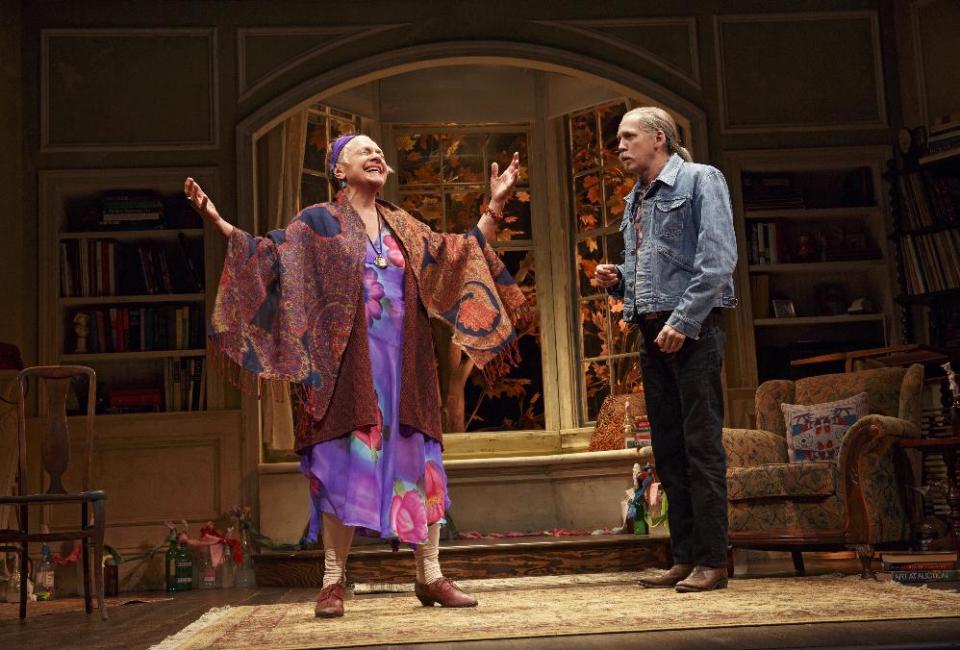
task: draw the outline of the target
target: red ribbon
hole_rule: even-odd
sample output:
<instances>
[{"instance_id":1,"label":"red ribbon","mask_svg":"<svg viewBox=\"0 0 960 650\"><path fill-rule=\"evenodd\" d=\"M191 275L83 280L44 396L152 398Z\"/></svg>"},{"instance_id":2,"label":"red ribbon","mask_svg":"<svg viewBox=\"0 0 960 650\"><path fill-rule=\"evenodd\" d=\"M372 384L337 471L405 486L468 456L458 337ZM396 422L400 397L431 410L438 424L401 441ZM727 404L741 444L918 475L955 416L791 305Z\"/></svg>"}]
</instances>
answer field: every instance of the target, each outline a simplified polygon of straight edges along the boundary
<instances>
[{"instance_id":1,"label":"red ribbon","mask_svg":"<svg viewBox=\"0 0 960 650\"><path fill-rule=\"evenodd\" d=\"M178 541L192 548L200 548L209 547L212 563L215 568L219 566L223 560L224 545L232 549L232 558L237 565L243 564L243 556L239 540L232 538L227 538L208 524L200 529L200 538L189 538L186 532L181 532L178 537Z\"/></svg>"}]
</instances>

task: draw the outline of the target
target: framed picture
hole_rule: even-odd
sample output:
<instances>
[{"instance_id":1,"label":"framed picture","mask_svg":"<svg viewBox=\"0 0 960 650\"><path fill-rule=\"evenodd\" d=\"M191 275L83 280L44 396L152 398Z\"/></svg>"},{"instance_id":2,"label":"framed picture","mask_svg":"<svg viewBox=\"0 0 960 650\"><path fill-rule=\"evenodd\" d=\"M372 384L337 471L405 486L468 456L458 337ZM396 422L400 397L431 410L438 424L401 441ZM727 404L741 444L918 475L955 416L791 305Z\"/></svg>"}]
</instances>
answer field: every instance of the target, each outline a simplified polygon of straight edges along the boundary
<instances>
[{"instance_id":1,"label":"framed picture","mask_svg":"<svg viewBox=\"0 0 960 650\"><path fill-rule=\"evenodd\" d=\"M776 318L788 318L796 316L794 305L791 299L775 299L772 301L773 311Z\"/></svg>"}]
</instances>

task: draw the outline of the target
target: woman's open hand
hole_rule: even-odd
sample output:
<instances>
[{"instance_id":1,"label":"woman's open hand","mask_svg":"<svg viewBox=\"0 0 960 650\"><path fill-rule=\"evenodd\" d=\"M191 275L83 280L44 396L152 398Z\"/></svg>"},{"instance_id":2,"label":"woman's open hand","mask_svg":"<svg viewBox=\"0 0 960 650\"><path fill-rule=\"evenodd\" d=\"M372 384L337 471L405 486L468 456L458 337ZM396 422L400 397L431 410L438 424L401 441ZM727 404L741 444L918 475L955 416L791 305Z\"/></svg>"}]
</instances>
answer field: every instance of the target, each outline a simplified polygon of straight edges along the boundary
<instances>
[{"instance_id":1,"label":"woman's open hand","mask_svg":"<svg viewBox=\"0 0 960 650\"><path fill-rule=\"evenodd\" d=\"M490 192L490 200L488 204L493 212L498 214L502 213L503 207L511 191L519 176L519 153L515 152L509 166L501 173L499 173L499 166L495 161L491 165Z\"/></svg>"},{"instance_id":2,"label":"woman's open hand","mask_svg":"<svg viewBox=\"0 0 960 650\"><path fill-rule=\"evenodd\" d=\"M217 228L225 237L229 237L233 230L233 226L227 222L221 217L214 204L204 192L201 187L192 177L188 177L185 181L184 186L184 193L188 201L196 212L200 214L204 220Z\"/></svg>"}]
</instances>

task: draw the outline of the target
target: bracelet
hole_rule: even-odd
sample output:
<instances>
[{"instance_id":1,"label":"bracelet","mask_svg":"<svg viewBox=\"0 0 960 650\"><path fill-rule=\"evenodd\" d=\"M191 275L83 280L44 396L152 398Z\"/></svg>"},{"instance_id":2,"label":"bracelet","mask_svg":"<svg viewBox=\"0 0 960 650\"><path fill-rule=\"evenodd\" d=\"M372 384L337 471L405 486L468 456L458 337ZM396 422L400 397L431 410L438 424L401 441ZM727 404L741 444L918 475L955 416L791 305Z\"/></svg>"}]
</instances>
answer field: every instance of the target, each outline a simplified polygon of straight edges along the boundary
<instances>
[{"instance_id":1,"label":"bracelet","mask_svg":"<svg viewBox=\"0 0 960 650\"><path fill-rule=\"evenodd\" d=\"M502 208L496 211L488 204L485 209L484 214L489 214L495 221L499 221L503 219L504 214Z\"/></svg>"}]
</instances>

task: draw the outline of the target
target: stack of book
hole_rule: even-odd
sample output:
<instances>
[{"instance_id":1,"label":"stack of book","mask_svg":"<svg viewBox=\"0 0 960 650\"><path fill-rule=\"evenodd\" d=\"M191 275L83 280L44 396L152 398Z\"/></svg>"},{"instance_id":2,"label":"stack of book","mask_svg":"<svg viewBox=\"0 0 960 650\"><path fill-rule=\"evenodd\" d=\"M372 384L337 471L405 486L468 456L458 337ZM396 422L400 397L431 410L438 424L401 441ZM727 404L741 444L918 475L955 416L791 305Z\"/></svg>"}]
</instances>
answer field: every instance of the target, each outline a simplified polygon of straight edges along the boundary
<instances>
[{"instance_id":1,"label":"stack of book","mask_svg":"<svg viewBox=\"0 0 960 650\"><path fill-rule=\"evenodd\" d=\"M136 413L161 411L161 390L157 388L121 388L111 387L106 390L110 413Z\"/></svg>"},{"instance_id":2,"label":"stack of book","mask_svg":"<svg viewBox=\"0 0 960 650\"><path fill-rule=\"evenodd\" d=\"M931 409L923 409L921 417L921 437L926 438L945 438L953 436L950 411L939 408L933 408Z\"/></svg>"},{"instance_id":3,"label":"stack of book","mask_svg":"<svg viewBox=\"0 0 960 650\"><path fill-rule=\"evenodd\" d=\"M957 567L958 552L954 551L909 551L905 552L885 552L881 554L884 570L889 571L893 580L902 583L920 583L933 582L960 581L960 571Z\"/></svg>"},{"instance_id":4,"label":"stack of book","mask_svg":"<svg viewBox=\"0 0 960 650\"><path fill-rule=\"evenodd\" d=\"M633 425L625 437L625 448L639 448L651 445L651 429L649 421L646 416L638 416L634 418Z\"/></svg>"},{"instance_id":5,"label":"stack of book","mask_svg":"<svg viewBox=\"0 0 960 650\"><path fill-rule=\"evenodd\" d=\"M103 194L101 198L101 207L99 225L103 227L145 228L159 228L163 226L163 201L157 193L146 191L111 191Z\"/></svg>"}]
</instances>

